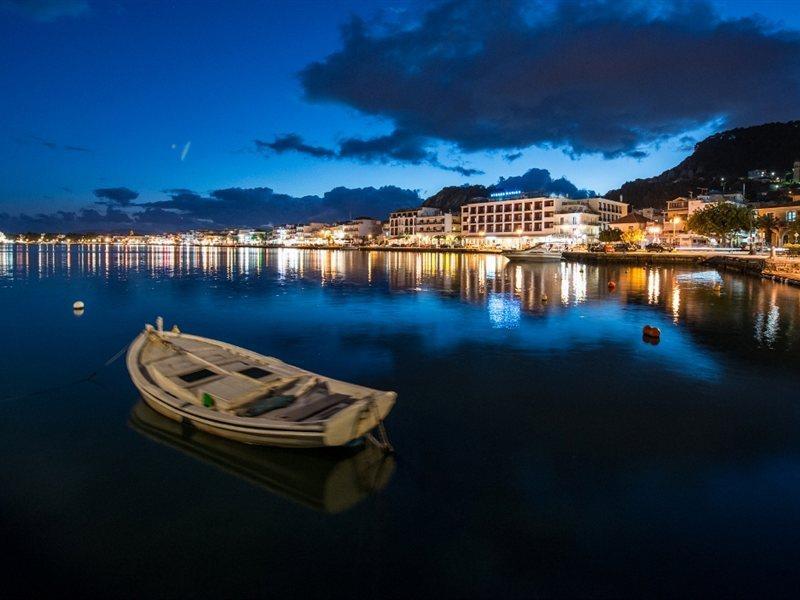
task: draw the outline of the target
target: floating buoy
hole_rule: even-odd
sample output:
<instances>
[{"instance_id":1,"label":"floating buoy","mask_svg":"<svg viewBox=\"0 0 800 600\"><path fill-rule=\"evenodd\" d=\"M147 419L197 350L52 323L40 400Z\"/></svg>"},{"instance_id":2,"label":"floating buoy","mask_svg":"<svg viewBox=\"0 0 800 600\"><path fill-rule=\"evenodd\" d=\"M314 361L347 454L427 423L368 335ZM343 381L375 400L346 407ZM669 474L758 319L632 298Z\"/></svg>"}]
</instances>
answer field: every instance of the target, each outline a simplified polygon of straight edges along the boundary
<instances>
[{"instance_id":1,"label":"floating buoy","mask_svg":"<svg viewBox=\"0 0 800 600\"><path fill-rule=\"evenodd\" d=\"M81 311L85 309L85 305L83 301L78 300L73 303L73 309L77 311L79 310Z\"/></svg>"},{"instance_id":2,"label":"floating buoy","mask_svg":"<svg viewBox=\"0 0 800 600\"><path fill-rule=\"evenodd\" d=\"M651 325L645 325L643 329L643 336L647 338L656 339L660 339L661 332L659 328L650 326Z\"/></svg>"},{"instance_id":3,"label":"floating buoy","mask_svg":"<svg viewBox=\"0 0 800 600\"><path fill-rule=\"evenodd\" d=\"M172 330L171 328L172 333L179 334L180 332L180 331L179 327L175 324L174 326L173 324Z\"/></svg>"},{"instance_id":4,"label":"floating buoy","mask_svg":"<svg viewBox=\"0 0 800 600\"><path fill-rule=\"evenodd\" d=\"M616 283L613 281L609 281L607 285L608 285L608 289L612 291L616 288Z\"/></svg>"},{"instance_id":5,"label":"floating buoy","mask_svg":"<svg viewBox=\"0 0 800 600\"><path fill-rule=\"evenodd\" d=\"M548 300L548 295L547 297L546 293L543 293L541 297L541 301L543 302L547 302Z\"/></svg>"}]
</instances>

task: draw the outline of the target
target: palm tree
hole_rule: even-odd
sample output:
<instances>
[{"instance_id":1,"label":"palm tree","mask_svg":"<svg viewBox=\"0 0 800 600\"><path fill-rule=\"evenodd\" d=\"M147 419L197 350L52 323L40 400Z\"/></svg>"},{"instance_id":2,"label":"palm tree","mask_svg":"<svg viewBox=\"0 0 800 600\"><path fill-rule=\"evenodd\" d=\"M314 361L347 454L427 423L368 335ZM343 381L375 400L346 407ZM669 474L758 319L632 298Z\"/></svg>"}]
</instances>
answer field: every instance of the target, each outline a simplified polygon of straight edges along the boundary
<instances>
[{"instance_id":1,"label":"palm tree","mask_svg":"<svg viewBox=\"0 0 800 600\"><path fill-rule=\"evenodd\" d=\"M786 222L776 217L772 213L768 213L759 218L758 223L759 228L764 232L765 238L769 238L770 248L770 257L774 259L776 244L780 244L781 235L782 235L786 228Z\"/></svg>"}]
</instances>

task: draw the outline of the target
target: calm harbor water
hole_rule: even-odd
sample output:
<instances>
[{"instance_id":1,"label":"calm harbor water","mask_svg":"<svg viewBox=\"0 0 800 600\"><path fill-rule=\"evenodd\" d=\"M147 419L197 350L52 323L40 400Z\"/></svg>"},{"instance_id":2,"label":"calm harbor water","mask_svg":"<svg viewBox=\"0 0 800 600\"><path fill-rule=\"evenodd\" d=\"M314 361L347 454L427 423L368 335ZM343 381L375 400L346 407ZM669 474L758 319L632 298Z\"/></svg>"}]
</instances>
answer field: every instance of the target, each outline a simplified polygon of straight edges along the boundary
<instances>
[{"instance_id":1,"label":"calm harbor water","mask_svg":"<svg viewBox=\"0 0 800 600\"><path fill-rule=\"evenodd\" d=\"M709 270L583 266L576 264L516 265L498 256L290 250L0 246L1 397L0 532L5 550L0 569L8 586L31 591L131 596L220 595L479 596L790 595L800 586L800 289ZM387 459L362 451L300 453L235 445L182 430L142 406L120 359L89 381L71 383L101 366L159 314L185 331L220 338L334 377L399 392L387 425L398 456ZM643 325L660 326L663 340L655 346L642 340ZM86 313L76 317L70 306L76 298L86 302Z\"/></svg>"}]
</instances>

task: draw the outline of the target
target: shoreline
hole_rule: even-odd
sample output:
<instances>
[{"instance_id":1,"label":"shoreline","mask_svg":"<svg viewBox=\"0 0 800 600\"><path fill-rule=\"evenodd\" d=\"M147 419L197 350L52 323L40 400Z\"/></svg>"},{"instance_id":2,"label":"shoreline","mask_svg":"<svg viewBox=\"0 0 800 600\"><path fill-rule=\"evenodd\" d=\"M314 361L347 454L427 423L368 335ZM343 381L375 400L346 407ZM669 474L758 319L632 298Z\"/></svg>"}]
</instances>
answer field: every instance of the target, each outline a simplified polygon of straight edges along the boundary
<instances>
[{"instance_id":1,"label":"shoreline","mask_svg":"<svg viewBox=\"0 0 800 600\"><path fill-rule=\"evenodd\" d=\"M581 251L583 252L564 252L564 259L571 261L592 264L621 264L645 266L674 265L697 266L706 266L724 271L732 271L790 285L800 286L800 260L779 259L766 256L732 254L675 252L671 253L597 253Z\"/></svg>"},{"instance_id":2,"label":"shoreline","mask_svg":"<svg viewBox=\"0 0 800 600\"><path fill-rule=\"evenodd\" d=\"M792 285L800 286L800 259L774 258L762 255L750 255L738 252L724 253L698 251L694 252L680 251L665 253L635 252L613 252L565 251L562 255L566 261L598 265L617 264L643 266L674 266L678 265L697 267L703 266L755 276L768 280ZM176 250L184 247L199 248L254 249L279 249L374 252L437 253L501 255L501 251L496 249L461 248L446 248L370 246L357 246L345 247L339 246L293 245L218 244L214 245L187 244L169 246ZM119 244L89 243L75 243L67 244L6 242L0 246L54 246L59 245L102 246ZM150 247L150 245L136 244L123 247Z\"/></svg>"}]
</instances>

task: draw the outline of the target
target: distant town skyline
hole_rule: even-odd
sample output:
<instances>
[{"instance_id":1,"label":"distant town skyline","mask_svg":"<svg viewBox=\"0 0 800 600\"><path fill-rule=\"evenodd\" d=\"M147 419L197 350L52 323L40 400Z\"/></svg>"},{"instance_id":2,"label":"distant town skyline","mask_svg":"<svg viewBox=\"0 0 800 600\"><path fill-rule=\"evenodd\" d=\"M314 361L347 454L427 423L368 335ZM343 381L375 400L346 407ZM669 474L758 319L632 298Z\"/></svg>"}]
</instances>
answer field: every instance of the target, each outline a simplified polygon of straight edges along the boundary
<instances>
[{"instance_id":1,"label":"distant town skyline","mask_svg":"<svg viewBox=\"0 0 800 600\"><path fill-rule=\"evenodd\" d=\"M601 194L631 179L656 175L690 154L693 143L721 129L800 117L800 14L787 2L562 2L442 3L349 1L333 3L108 3L85 0L1 0L0 5L0 86L0 230L8 219L85 219L107 228L148 210L148 218L169 228L183 221L215 223L215 214L252 211L265 220L273 203L291 199L385 206L417 193L424 198L446 185L489 184L536 168Z\"/></svg>"}]
</instances>

